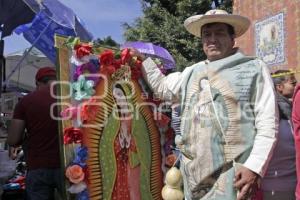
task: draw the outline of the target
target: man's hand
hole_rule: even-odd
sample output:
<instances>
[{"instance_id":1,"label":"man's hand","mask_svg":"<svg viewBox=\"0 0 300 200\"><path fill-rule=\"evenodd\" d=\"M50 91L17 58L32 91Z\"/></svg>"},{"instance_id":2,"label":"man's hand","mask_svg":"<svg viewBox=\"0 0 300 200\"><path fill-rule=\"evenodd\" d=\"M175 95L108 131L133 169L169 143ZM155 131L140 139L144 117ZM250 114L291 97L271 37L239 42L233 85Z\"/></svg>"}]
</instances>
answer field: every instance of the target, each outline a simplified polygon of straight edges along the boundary
<instances>
[{"instance_id":1,"label":"man's hand","mask_svg":"<svg viewBox=\"0 0 300 200\"><path fill-rule=\"evenodd\" d=\"M21 149L21 147L9 147L9 157L13 160L15 160L17 157L18 153Z\"/></svg>"},{"instance_id":2,"label":"man's hand","mask_svg":"<svg viewBox=\"0 0 300 200\"><path fill-rule=\"evenodd\" d=\"M137 57L139 60L144 61L146 58L143 54L138 51L137 49L129 47L131 48L129 48L130 50L130 55L134 57Z\"/></svg>"},{"instance_id":3,"label":"man's hand","mask_svg":"<svg viewBox=\"0 0 300 200\"><path fill-rule=\"evenodd\" d=\"M257 182L260 176L249 169L243 166L240 166L238 170L236 171L235 175L234 186L239 192L237 196L237 200L245 200L252 196L255 191L255 190L257 187Z\"/></svg>"}]
</instances>

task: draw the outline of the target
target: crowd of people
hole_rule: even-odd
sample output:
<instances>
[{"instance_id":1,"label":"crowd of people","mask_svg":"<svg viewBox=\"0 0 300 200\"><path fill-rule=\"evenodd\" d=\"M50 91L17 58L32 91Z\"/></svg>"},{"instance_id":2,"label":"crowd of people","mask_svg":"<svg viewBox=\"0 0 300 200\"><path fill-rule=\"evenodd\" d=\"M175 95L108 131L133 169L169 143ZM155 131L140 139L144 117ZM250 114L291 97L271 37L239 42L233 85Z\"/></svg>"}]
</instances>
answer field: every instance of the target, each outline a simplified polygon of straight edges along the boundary
<instances>
[{"instance_id":1,"label":"crowd of people","mask_svg":"<svg viewBox=\"0 0 300 200\"><path fill-rule=\"evenodd\" d=\"M143 61L143 76L156 95L162 99L180 104L180 131L175 140L176 145L181 152L180 169L183 176L184 195L186 200L238 200L254 198L267 200L300 199L300 184L297 188L297 177L300 177L300 158L299 153L300 139L298 135L300 127L300 96L299 87L295 87L297 82L294 75L291 71L280 70L271 75L266 64L257 58L244 55L235 45L235 39L245 33L250 25L249 19L243 16L230 14L222 10L211 10L203 15L190 16L184 23L187 31L201 39L207 59L184 69L184 72L177 72L164 76L151 58L147 58L135 49L130 49L130 53ZM57 122L50 118L49 111L51 104L55 101L50 95L49 83L56 78L54 69L45 68L39 71L36 77L37 90L20 101L16 107L8 139L8 143L13 146L21 145L25 128L27 129L27 154L28 170L27 177L28 199L52 199L54 188L61 190L61 176L59 169L59 154L57 126Z\"/></svg>"}]
</instances>

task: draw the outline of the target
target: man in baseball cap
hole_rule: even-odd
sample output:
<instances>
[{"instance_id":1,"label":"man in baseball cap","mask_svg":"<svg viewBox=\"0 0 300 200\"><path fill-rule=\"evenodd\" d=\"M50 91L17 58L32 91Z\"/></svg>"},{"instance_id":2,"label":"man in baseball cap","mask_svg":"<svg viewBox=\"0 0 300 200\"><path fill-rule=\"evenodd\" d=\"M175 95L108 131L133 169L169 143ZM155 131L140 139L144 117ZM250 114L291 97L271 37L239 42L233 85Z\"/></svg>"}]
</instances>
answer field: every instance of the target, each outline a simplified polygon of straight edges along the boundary
<instances>
[{"instance_id":1,"label":"man in baseball cap","mask_svg":"<svg viewBox=\"0 0 300 200\"><path fill-rule=\"evenodd\" d=\"M56 70L52 67L43 67L38 70L36 74L35 79L37 82L41 82L47 84L49 80L55 80L56 78Z\"/></svg>"},{"instance_id":2,"label":"man in baseball cap","mask_svg":"<svg viewBox=\"0 0 300 200\"><path fill-rule=\"evenodd\" d=\"M59 143L58 124L53 115L57 115L57 111L52 105L57 101L51 94L55 93L51 91L51 84L56 78L56 72L54 68L50 67L43 67L38 70L35 77L37 89L21 99L15 107L13 117L8 133L8 139L7 141L10 146L17 146L25 142L27 147L26 152L26 162L28 169L26 176L26 191L27 199L33 200L46 199L54 199L54 189L58 190L58 193L61 194L62 190L63 177L61 176L60 165ZM26 127L26 143L24 140L24 133Z\"/></svg>"}]
</instances>

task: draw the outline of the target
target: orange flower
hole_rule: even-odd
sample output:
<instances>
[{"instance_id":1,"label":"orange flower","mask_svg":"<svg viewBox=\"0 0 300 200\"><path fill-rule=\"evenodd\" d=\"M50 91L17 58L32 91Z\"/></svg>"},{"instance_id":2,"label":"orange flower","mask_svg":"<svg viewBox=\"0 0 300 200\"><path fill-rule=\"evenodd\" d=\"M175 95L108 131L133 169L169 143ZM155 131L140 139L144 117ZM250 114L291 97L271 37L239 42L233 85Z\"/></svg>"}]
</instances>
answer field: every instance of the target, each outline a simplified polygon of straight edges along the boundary
<instances>
[{"instance_id":1,"label":"orange flower","mask_svg":"<svg viewBox=\"0 0 300 200\"><path fill-rule=\"evenodd\" d=\"M84 180L85 176L85 175L81 166L77 165L73 165L69 166L66 170L66 174L65 172L66 177L70 180L69 181L75 184L77 184Z\"/></svg>"}]
</instances>

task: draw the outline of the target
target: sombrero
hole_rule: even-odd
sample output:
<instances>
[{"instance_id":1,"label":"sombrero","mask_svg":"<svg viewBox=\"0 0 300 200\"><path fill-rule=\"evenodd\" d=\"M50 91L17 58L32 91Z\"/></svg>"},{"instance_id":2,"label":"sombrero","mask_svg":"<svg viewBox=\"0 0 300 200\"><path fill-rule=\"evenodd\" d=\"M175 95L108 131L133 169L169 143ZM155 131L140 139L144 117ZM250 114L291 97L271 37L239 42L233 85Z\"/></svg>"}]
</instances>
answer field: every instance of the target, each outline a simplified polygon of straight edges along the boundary
<instances>
[{"instance_id":1,"label":"sombrero","mask_svg":"<svg viewBox=\"0 0 300 200\"><path fill-rule=\"evenodd\" d=\"M243 16L239 15L230 14L223 10L215 9L216 10L211 10L207 11L204 15L198 15L192 16L186 19L184 23L184 25L187 30L187 31L196 36L201 38L201 29L203 25L211 23L225 23L230 25L233 26L235 33L235 37L238 37L242 35L246 32L250 25L250 20L247 18Z\"/></svg>"}]
</instances>

